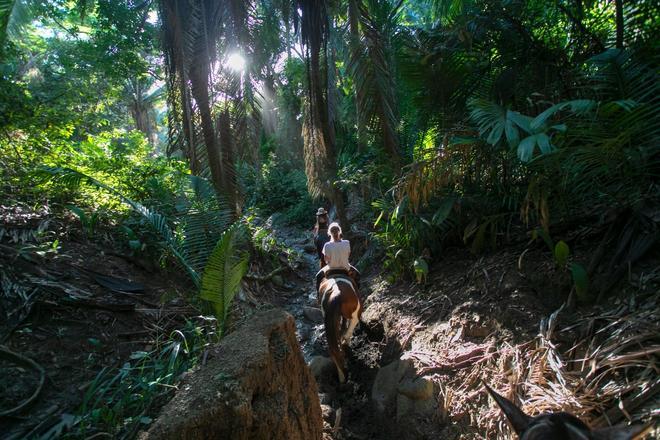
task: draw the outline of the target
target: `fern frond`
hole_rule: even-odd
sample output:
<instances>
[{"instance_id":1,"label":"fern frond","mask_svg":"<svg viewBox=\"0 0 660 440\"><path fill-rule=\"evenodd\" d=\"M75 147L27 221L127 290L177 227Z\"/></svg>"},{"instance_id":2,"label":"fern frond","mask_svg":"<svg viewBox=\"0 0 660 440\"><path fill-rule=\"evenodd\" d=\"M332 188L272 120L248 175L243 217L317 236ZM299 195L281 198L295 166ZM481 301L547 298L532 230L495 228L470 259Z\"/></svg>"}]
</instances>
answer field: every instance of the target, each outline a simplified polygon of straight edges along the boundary
<instances>
[{"instance_id":1,"label":"fern frond","mask_svg":"<svg viewBox=\"0 0 660 440\"><path fill-rule=\"evenodd\" d=\"M244 237L243 230L240 224L235 224L222 234L208 260L201 280L200 297L212 304L221 329L224 328L231 303L240 287L240 283L248 268L248 254L240 251L240 242Z\"/></svg>"},{"instance_id":2,"label":"fern frond","mask_svg":"<svg viewBox=\"0 0 660 440\"><path fill-rule=\"evenodd\" d=\"M54 167L44 167L40 169L41 176L49 176L62 182L71 185L79 185L84 182L105 190L118 197L120 200L128 205L145 220L162 237L165 247L171 252L178 262L186 271L195 285L199 286L200 280L200 276L189 263L181 252L181 247L165 217L159 213L153 212L141 204L126 197L115 189L94 178L76 170L70 168Z\"/></svg>"}]
</instances>

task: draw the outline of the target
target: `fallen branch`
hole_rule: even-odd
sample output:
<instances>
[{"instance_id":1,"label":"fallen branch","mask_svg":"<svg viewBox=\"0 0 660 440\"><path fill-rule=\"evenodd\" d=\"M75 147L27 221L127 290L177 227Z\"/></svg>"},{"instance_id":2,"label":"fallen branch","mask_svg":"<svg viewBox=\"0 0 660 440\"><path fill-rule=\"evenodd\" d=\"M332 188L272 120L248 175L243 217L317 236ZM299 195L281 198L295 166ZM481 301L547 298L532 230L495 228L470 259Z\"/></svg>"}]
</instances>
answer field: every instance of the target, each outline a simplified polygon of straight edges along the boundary
<instances>
[{"instance_id":1,"label":"fallen branch","mask_svg":"<svg viewBox=\"0 0 660 440\"><path fill-rule=\"evenodd\" d=\"M0 417L8 416L19 412L27 407L35 401L39 395L44 385L46 376L43 368L33 360L13 352L4 346L0 346L0 357L10 361L28 366L38 371L40 375L38 386L34 393L28 398L18 405L8 410L0 412Z\"/></svg>"},{"instance_id":2,"label":"fallen branch","mask_svg":"<svg viewBox=\"0 0 660 440\"><path fill-rule=\"evenodd\" d=\"M263 282L268 281L273 277L283 271L287 269L286 268L285 266L280 266L272 271L268 274L264 276L261 276L253 274L247 274L243 277L246 279L254 281Z\"/></svg>"},{"instance_id":3,"label":"fallen branch","mask_svg":"<svg viewBox=\"0 0 660 440\"><path fill-rule=\"evenodd\" d=\"M115 312L131 312L135 311L136 305L135 303L112 303L95 301L90 299L76 298L76 299L70 297L60 299L62 305L77 307L82 307L107 310Z\"/></svg>"}]
</instances>

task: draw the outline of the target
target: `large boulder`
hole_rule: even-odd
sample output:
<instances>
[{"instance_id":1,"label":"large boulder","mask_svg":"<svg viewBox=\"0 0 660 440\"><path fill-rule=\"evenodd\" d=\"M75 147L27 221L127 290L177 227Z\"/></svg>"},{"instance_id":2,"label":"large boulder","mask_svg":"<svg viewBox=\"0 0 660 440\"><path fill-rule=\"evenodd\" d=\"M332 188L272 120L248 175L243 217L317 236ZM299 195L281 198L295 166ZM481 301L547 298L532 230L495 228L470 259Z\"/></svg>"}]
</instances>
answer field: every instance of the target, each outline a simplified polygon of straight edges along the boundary
<instances>
[{"instance_id":1,"label":"large boulder","mask_svg":"<svg viewBox=\"0 0 660 440\"><path fill-rule=\"evenodd\" d=\"M165 407L153 426L140 437L148 440L172 439L229 439L236 440L281 439L304 440L322 438L323 425L316 383L304 360L296 339L294 319L282 310L270 310L255 314L246 325L224 338L209 354L207 364L193 371L172 400Z\"/></svg>"},{"instance_id":2,"label":"large boulder","mask_svg":"<svg viewBox=\"0 0 660 440\"><path fill-rule=\"evenodd\" d=\"M410 359L399 359L379 369L372 387L372 400L380 421L394 437L405 439L429 438L427 434L433 432L437 423L436 416L438 409L438 404L434 382L429 377L417 377L413 363Z\"/></svg>"}]
</instances>

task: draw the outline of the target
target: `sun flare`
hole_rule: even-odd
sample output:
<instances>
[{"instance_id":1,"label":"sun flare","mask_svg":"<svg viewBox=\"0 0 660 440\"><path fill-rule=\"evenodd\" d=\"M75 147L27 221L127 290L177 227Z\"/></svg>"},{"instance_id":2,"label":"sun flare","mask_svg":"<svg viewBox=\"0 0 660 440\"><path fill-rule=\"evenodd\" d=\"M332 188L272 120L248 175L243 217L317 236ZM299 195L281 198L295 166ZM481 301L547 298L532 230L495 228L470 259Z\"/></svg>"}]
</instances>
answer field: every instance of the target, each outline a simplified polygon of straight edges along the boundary
<instances>
[{"instance_id":1,"label":"sun flare","mask_svg":"<svg viewBox=\"0 0 660 440\"><path fill-rule=\"evenodd\" d=\"M225 65L230 69L237 72L240 72L244 70L246 65L246 61L244 57L239 53L231 53L227 58Z\"/></svg>"}]
</instances>

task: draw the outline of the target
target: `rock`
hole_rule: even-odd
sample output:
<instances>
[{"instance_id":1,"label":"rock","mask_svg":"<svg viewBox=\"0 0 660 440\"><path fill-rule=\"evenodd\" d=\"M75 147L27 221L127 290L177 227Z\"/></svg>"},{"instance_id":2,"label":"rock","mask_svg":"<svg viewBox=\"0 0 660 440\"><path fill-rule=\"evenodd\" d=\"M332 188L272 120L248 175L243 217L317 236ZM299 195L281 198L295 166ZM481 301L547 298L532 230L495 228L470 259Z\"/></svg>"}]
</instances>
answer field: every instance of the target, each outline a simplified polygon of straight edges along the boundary
<instances>
[{"instance_id":1,"label":"rock","mask_svg":"<svg viewBox=\"0 0 660 440\"><path fill-rule=\"evenodd\" d=\"M310 362L309 367L315 379L319 382L324 382L331 378L335 377L337 373L335 364L330 358L322 356L314 356Z\"/></svg>"},{"instance_id":2,"label":"rock","mask_svg":"<svg viewBox=\"0 0 660 440\"><path fill-rule=\"evenodd\" d=\"M278 309L258 312L245 326L230 334L211 350L206 365L193 370L172 400L164 407L159 416L147 433L143 433L139 438L143 440L172 439L192 440L203 439L264 439L283 438L296 440L321 439L323 426L316 382L305 362L296 339L294 319L288 314Z\"/></svg>"},{"instance_id":3,"label":"rock","mask_svg":"<svg viewBox=\"0 0 660 440\"><path fill-rule=\"evenodd\" d=\"M403 379L398 388L396 415L397 421L404 417L409 418L424 418L433 415L437 407L435 396L434 383L428 378L423 377L414 379Z\"/></svg>"},{"instance_id":4,"label":"rock","mask_svg":"<svg viewBox=\"0 0 660 440\"><path fill-rule=\"evenodd\" d=\"M435 414L437 410L437 401L433 382L427 378L416 378L414 374L414 367L411 359L399 359L380 369L377 374L372 389L372 399L379 416L378 421L393 438L399 437L405 439L427 438L424 433L435 423Z\"/></svg>"},{"instance_id":5,"label":"rock","mask_svg":"<svg viewBox=\"0 0 660 440\"><path fill-rule=\"evenodd\" d=\"M394 407L399 385L404 376L413 372L413 365L410 359L403 360L399 359L378 370L372 389L372 399L377 410L382 413L389 412L390 409Z\"/></svg>"},{"instance_id":6,"label":"rock","mask_svg":"<svg viewBox=\"0 0 660 440\"><path fill-rule=\"evenodd\" d=\"M304 306L303 309L303 314L306 318L312 322L317 323L322 323L323 321L323 316L322 311L318 308L306 306Z\"/></svg>"},{"instance_id":7,"label":"rock","mask_svg":"<svg viewBox=\"0 0 660 440\"><path fill-rule=\"evenodd\" d=\"M416 420L431 417L437 410L437 404L435 399L431 398L424 400L417 400L411 399L403 395L399 394L397 398L396 415L396 420L400 422L404 420L408 423L414 424Z\"/></svg>"},{"instance_id":8,"label":"rock","mask_svg":"<svg viewBox=\"0 0 660 440\"><path fill-rule=\"evenodd\" d=\"M397 389L398 393L403 395L412 400L427 400L434 396L434 383L428 378L424 377L420 377L415 379L406 379L402 380Z\"/></svg>"},{"instance_id":9,"label":"rock","mask_svg":"<svg viewBox=\"0 0 660 440\"><path fill-rule=\"evenodd\" d=\"M329 422L330 424L334 423L335 417L335 410L330 406L325 404L321 404L321 411L323 420Z\"/></svg>"}]
</instances>

